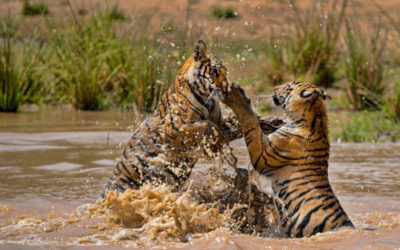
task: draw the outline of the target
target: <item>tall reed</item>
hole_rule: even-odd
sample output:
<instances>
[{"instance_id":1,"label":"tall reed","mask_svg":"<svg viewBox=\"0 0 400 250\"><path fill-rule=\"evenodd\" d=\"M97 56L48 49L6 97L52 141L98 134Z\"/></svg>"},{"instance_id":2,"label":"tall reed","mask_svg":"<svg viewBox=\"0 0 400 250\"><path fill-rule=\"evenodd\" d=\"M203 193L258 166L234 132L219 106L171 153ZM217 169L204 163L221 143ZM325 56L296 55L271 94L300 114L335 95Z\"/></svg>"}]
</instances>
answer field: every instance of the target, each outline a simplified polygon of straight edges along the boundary
<instances>
[{"instance_id":1,"label":"tall reed","mask_svg":"<svg viewBox=\"0 0 400 250\"><path fill-rule=\"evenodd\" d=\"M357 22L352 23L346 18L346 35L345 39L346 51L344 69L346 75L345 86L347 96L354 109L359 110L369 108L376 109L380 108L385 87L383 79L384 77L385 71L383 63L383 55L386 45L386 36L381 34L382 25L377 25L375 31L372 35L366 35L360 28Z\"/></svg>"},{"instance_id":2,"label":"tall reed","mask_svg":"<svg viewBox=\"0 0 400 250\"><path fill-rule=\"evenodd\" d=\"M273 83L296 79L307 80L317 85L321 85L327 87L332 86L336 79L336 74L338 66L339 50L338 41L339 35L348 1L344 0L338 10L336 8L337 0L329 10L324 10L316 0L312 8L303 13L298 8L294 1L292 0L291 4L293 8L295 21L279 35L271 34L270 45L268 51L270 54L270 65L267 70L269 77Z\"/></svg>"},{"instance_id":3,"label":"tall reed","mask_svg":"<svg viewBox=\"0 0 400 250\"><path fill-rule=\"evenodd\" d=\"M113 23L113 18L100 13L88 21L84 22L79 22L65 30L53 32L52 37L52 43L54 44L56 57L54 61L56 78L59 83L60 91L69 93L70 99L76 108L86 110L98 110L113 105L126 107L135 106L141 111L151 111L159 101L160 94L173 79L173 75L176 69L168 64L166 46L148 39L142 39L146 33L134 30L141 28L133 24L127 34L118 33L116 27Z\"/></svg>"},{"instance_id":4,"label":"tall reed","mask_svg":"<svg viewBox=\"0 0 400 250\"><path fill-rule=\"evenodd\" d=\"M15 21L9 16L0 20L0 111L16 112L21 104L25 102L35 103L39 103L42 99L44 91L42 74L39 72L41 65L40 60L41 50L38 46L34 44L34 38L29 38L18 42L15 38L18 26Z\"/></svg>"},{"instance_id":5,"label":"tall reed","mask_svg":"<svg viewBox=\"0 0 400 250\"><path fill-rule=\"evenodd\" d=\"M399 60L400 54L399 48L400 44L399 40L400 36L400 17L399 13L396 18L393 17L386 11L378 5L376 3L376 6L387 20L392 27L397 33L398 36L393 39L392 43L389 47L391 56L390 59L390 65L391 71L389 75L390 79L394 80L390 81L391 85L387 89L385 94L384 101L385 109L390 117L400 120L400 58Z\"/></svg>"}]
</instances>

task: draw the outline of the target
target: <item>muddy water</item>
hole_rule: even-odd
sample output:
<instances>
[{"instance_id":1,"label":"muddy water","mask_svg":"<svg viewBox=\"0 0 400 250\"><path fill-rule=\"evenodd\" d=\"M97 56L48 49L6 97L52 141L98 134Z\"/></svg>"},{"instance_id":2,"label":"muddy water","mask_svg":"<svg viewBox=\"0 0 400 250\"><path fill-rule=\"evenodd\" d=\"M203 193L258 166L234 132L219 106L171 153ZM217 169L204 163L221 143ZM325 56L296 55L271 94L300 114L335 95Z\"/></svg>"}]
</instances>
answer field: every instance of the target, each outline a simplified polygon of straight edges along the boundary
<instances>
[{"instance_id":1,"label":"muddy water","mask_svg":"<svg viewBox=\"0 0 400 250\"><path fill-rule=\"evenodd\" d=\"M343 206L358 229L354 230L346 229L317 235L311 238L295 239L284 239L231 233L226 226L229 219L229 213L220 214L216 209L197 204L190 199L190 192L178 196L165 187L145 187L140 190L122 194L110 194L105 202L95 204L122 148L130 136L133 123L130 114L112 113L60 112L56 110L43 115L35 113L0 115L0 247L6 248L23 246L30 247L64 246L85 247L137 247L200 249L256 249L293 247L306 249L319 248L384 248L391 249L400 247L400 144L333 144L329 172L332 185ZM244 167L248 165L247 152L241 140L233 142L240 165ZM201 172L212 166L214 162L202 161L195 169ZM376 230L363 230L363 228L373 228Z\"/></svg>"}]
</instances>

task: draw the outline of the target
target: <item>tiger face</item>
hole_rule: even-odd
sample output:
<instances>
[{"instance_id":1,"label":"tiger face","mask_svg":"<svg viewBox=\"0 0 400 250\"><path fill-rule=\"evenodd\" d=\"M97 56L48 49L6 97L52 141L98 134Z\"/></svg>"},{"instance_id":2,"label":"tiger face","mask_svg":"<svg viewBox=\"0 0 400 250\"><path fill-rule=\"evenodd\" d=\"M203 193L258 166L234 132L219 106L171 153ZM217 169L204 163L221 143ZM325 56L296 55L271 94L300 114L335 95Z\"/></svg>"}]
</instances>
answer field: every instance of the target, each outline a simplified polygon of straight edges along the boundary
<instances>
[{"instance_id":1,"label":"tiger face","mask_svg":"<svg viewBox=\"0 0 400 250\"><path fill-rule=\"evenodd\" d=\"M303 110L307 107L311 108L315 106L321 106L326 98L329 97L324 90L307 83L295 82L290 82L278 86L274 88L273 97L274 104L278 106L283 105L283 109L285 113L290 113L294 112L298 110Z\"/></svg>"},{"instance_id":2,"label":"tiger face","mask_svg":"<svg viewBox=\"0 0 400 250\"><path fill-rule=\"evenodd\" d=\"M220 89L228 85L227 74L227 70L222 61L217 55L207 54L206 46L204 42L201 40L196 43L193 55L187 59L181 70L180 75L185 78L189 80L189 84L200 87L199 88L198 94L203 95L208 95L215 89Z\"/></svg>"}]
</instances>

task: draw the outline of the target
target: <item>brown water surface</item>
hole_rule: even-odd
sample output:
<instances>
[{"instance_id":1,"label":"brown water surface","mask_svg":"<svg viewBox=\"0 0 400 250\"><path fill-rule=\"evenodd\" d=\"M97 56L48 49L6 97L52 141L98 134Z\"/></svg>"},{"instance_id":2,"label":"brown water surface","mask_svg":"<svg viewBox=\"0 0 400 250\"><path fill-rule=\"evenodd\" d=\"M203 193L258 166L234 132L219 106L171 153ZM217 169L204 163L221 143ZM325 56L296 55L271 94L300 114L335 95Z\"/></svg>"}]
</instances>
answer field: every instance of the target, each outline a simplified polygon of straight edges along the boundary
<instances>
[{"instance_id":1,"label":"brown water surface","mask_svg":"<svg viewBox=\"0 0 400 250\"><path fill-rule=\"evenodd\" d=\"M371 144L333 143L329 174L332 185L344 208L358 229L354 230L346 229L320 234L310 238L294 239L271 238L231 233L224 225L229 214L220 214L214 209L199 205L190 200L190 192L179 196L164 187L147 187L125 194L111 194L106 202L94 204L112 171L116 159L121 153L122 148L128 140L136 123L129 112L83 112L52 110L45 113L0 114L0 245L4 248L27 246L44 248L48 246L65 247L142 247L196 249L262 249L301 248L305 249L322 248L350 248L354 249L367 248L391 249L400 247L400 144L387 143ZM247 166L248 162L246 149L242 141L232 142L241 166ZM215 163L202 161L195 167L200 171ZM376 230L362 230L366 228L373 228Z\"/></svg>"}]
</instances>

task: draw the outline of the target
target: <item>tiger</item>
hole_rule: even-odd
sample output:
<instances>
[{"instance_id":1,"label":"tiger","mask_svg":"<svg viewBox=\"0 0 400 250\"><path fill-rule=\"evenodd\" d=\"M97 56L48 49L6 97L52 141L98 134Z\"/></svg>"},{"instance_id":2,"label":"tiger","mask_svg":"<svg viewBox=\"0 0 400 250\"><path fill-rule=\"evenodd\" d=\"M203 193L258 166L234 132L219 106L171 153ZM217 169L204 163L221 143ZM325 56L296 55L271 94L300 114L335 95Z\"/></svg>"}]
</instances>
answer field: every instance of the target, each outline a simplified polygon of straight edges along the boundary
<instances>
[{"instance_id":1,"label":"tiger","mask_svg":"<svg viewBox=\"0 0 400 250\"><path fill-rule=\"evenodd\" d=\"M219 56L207 53L205 41L199 40L195 45L193 55L188 58L178 72L174 82L163 94L160 101L153 114L144 120L133 134L117 162L105 190L117 190L122 193L127 189L138 189L145 183L155 183L168 185L174 189L180 188L188 178L194 165L200 157L212 158L218 155L223 145L235 139L239 138L241 134L240 129L235 128L236 124L233 116L223 117L217 95L212 94L227 85L227 70Z\"/></svg>"},{"instance_id":2,"label":"tiger","mask_svg":"<svg viewBox=\"0 0 400 250\"><path fill-rule=\"evenodd\" d=\"M275 131L267 135L263 134L260 126L259 119L251 107L249 99L242 88L237 84L231 83L223 95L222 102L231 108L239 121L251 161L255 170L259 175L268 177L271 181L273 194L282 204L280 228L283 234L289 237L308 237L319 233L337 229L341 227L355 228L345 212L331 187L328 176L328 165L330 150L327 115L324 100L329 97L324 90L307 83L299 82L290 82L274 87L272 98L275 105L282 107L284 116L285 124Z\"/></svg>"}]
</instances>

